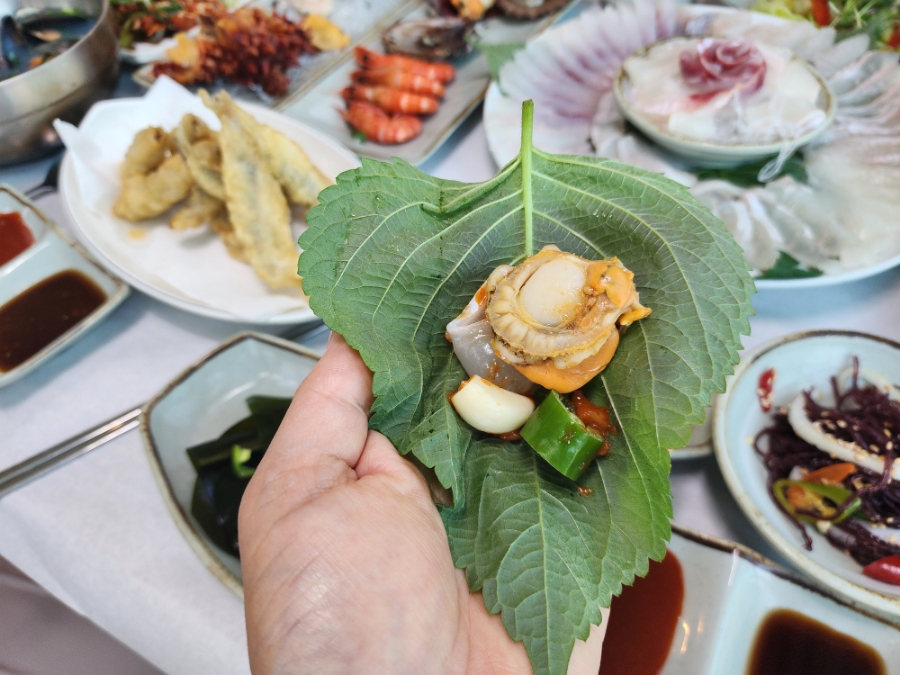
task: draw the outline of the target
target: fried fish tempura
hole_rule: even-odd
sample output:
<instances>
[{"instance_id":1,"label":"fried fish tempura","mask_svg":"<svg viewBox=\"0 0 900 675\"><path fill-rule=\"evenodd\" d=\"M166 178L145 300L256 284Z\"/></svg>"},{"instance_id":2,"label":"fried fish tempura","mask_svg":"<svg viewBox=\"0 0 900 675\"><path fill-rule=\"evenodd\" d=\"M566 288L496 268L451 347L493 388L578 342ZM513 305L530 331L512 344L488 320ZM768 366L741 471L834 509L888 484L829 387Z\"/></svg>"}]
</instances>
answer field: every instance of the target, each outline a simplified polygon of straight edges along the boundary
<instances>
[{"instance_id":1,"label":"fried fish tempura","mask_svg":"<svg viewBox=\"0 0 900 675\"><path fill-rule=\"evenodd\" d=\"M159 167L167 155L170 148L170 142L168 134L160 127L149 127L138 132L135 136L127 152L123 163L120 168L120 175L123 180L131 176L147 174Z\"/></svg>"},{"instance_id":2,"label":"fried fish tempura","mask_svg":"<svg viewBox=\"0 0 900 675\"><path fill-rule=\"evenodd\" d=\"M112 211L116 216L132 222L136 222L158 216L186 197L195 183L181 155L171 155L163 160L157 169L145 175L131 175L123 181L121 191Z\"/></svg>"},{"instance_id":3,"label":"fried fish tempura","mask_svg":"<svg viewBox=\"0 0 900 675\"><path fill-rule=\"evenodd\" d=\"M188 167L197 184L206 192L220 200L225 200L225 192L221 174L221 155L217 132L213 131L198 117L189 113L184 116L173 134L178 150L185 158Z\"/></svg>"},{"instance_id":4,"label":"fried fish tempura","mask_svg":"<svg viewBox=\"0 0 900 675\"><path fill-rule=\"evenodd\" d=\"M269 166L274 176L284 190L290 202L300 206L308 208L316 204L318 193L326 187L332 184L312 163L301 146L283 134L259 122L251 115L237 106L232 105L238 120L247 134L254 138L261 154ZM217 92L215 101L231 100L230 96L225 92ZM200 96L208 106L210 98L207 92L201 90Z\"/></svg>"},{"instance_id":5,"label":"fried fish tempura","mask_svg":"<svg viewBox=\"0 0 900 675\"><path fill-rule=\"evenodd\" d=\"M192 189L187 201L169 220L169 227L174 230L181 230L195 228L212 221L219 213L225 211L225 205L223 201L212 196L196 184Z\"/></svg>"},{"instance_id":6,"label":"fried fish tempura","mask_svg":"<svg viewBox=\"0 0 900 675\"><path fill-rule=\"evenodd\" d=\"M248 113L235 106L240 123L248 133L256 139L261 153L291 202L297 205L308 208L316 204L319 191L332 184L312 163L301 146L276 130L259 123Z\"/></svg>"},{"instance_id":7,"label":"fried fish tempura","mask_svg":"<svg viewBox=\"0 0 900 675\"><path fill-rule=\"evenodd\" d=\"M234 103L230 99L213 101L207 96L204 101L216 112L222 123L219 139L222 153L222 172L228 212L237 242L246 258L259 276L272 288L299 287L301 281L296 272L298 256L290 226L291 218L287 201L278 182L274 177L262 157L253 138L242 128L236 116Z\"/></svg>"},{"instance_id":8,"label":"fried fish tempura","mask_svg":"<svg viewBox=\"0 0 900 675\"><path fill-rule=\"evenodd\" d=\"M239 261L244 262L248 262L243 248L238 240L227 214L227 210L223 209L209 222L210 226L220 237L230 256Z\"/></svg>"}]
</instances>

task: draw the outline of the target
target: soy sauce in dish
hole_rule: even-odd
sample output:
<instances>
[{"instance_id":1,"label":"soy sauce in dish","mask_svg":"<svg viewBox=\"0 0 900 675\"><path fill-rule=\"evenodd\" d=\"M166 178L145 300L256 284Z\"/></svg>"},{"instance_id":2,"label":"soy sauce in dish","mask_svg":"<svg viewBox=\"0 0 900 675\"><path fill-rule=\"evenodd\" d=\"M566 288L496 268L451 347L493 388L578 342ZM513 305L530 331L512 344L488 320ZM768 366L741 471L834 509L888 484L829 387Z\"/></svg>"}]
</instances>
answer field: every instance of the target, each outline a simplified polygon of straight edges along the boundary
<instances>
[{"instance_id":1,"label":"soy sauce in dish","mask_svg":"<svg viewBox=\"0 0 900 675\"><path fill-rule=\"evenodd\" d=\"M644 578L637 578L632 586L623 588L622 594L613 598L599 675L655 675L662 670L668 655L680 617L684 598L684 579L681 565L676 556L670 551L661 562L651 561L648 573Z\"/></svg>"},{"instance_id":2,"label":"soy sauce in dish","mask_svg":"<svg viewBox=\"0 0 900 675\"><path fill-rule=\"evenodd\" d=\"M34 236L25 223L20 213L15 212L0 213L0 266L10 261L34 244Z\"/></svg>"},{"instance_id":3,"label":"soy sauce in dish","mask_svg":"<svg viewBox=\"0 0 900 675\"><path fill-rule=\"evenodd\" d=\"M11 370L25 361L86 318L105 301L106 295L100 287L82 273L74 270L65 270L41 281L0 307L0 373Z\"/></svg>"},{"instance_id":4,"label":"soy sauce in dish","mask_svg":"<svg viewBox=\"0 0 900 675\"><path fill-rule=\"evenodd\" d=\"M748 670L746 675L834 675L885 675L887 671L883 658L870 646L845 634L839 632L822 623L797 612L782 609L770 612L764 620L757 633Z\"/></svg>"}]
</instances>

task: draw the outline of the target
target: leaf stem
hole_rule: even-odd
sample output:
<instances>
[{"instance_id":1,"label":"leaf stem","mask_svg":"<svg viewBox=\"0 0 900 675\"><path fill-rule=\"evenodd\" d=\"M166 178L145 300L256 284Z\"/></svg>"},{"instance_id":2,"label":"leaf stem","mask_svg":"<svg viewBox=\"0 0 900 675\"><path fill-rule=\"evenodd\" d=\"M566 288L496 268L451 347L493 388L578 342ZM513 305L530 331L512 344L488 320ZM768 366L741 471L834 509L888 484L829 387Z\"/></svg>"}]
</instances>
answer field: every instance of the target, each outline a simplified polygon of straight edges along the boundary
<instances>
[{"instance_id":1,"label":"leaf stem","mask_svg":"<svg viewBox=\"0 0 900 675\"><path fill-rule=\"evenodd\" d=\"M525 252L526 258L534 255L533 234L532 169L532 138L534 105L532 100L523 101L522 112L522 131L520 155L522 164L522 187L523 191L525 240Z\"/></svg>"}]
</instances>

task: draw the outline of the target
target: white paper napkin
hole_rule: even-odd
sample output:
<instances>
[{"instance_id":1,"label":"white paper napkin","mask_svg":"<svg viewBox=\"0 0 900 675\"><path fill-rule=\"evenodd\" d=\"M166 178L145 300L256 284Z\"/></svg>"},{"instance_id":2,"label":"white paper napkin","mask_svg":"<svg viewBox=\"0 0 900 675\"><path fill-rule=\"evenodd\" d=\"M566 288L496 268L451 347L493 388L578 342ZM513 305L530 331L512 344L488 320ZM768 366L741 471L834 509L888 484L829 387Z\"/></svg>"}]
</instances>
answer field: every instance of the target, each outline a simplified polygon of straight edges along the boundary
<instances>
[{"instance_id":1,"label":"white paper napkin","mask_svg":"<svg viewBox=\"0 0 900 675\"><path fill-rule=\"evenodd\" d=\"M307 309L306 300L299 291L271 291L255 274L250 266L232 259L217 236L205 227L175 232L165 225L170 214L134 225L112 215L112 207L120 189L119 167L136 133L149 126L159 126L169 131L176 127L185 113L194 113L214 129L220 128L219 120L197 97L169 78L162 76L139 102L111 101L106 109L96 108L78 128L57 119L54 126L70 152L74 163L79 194L67 201L81 233L114 264L132 276L132 281L186 302L225 311L242 320L263 322L276 315ZM294 225L296 233L303 225L297 221Z\"/></svg>"}]
</instances>

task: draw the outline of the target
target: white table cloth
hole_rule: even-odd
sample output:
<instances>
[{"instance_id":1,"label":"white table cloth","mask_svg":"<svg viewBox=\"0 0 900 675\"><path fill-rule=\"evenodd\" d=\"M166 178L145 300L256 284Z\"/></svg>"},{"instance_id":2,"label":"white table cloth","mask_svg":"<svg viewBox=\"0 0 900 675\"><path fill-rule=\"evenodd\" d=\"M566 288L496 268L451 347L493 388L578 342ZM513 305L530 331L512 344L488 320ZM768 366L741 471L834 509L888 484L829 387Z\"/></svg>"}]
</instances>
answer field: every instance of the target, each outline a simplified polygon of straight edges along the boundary
<instances>
[{"instance_id":1,"label":"white table cloth","mask_svg":"<svg viewBox=\"0 0 900 675\"><path fill-rule=\"evenodd\" d=\"M242 603L208 572L179 534L163 503L147 463L139 434L134 430L0 500L0 554L65 602L171 675L233 675L248 673ZM229 336L248 327L192 316L135 292L109 319L26 378L0 391L0 470L147 400L175 376ZM827 328L853 329L900 340L900 272L892 271L868 280L820 290L765 293L756 297L751 336L743 341L746 348L794 331ZM672 475L675 518L681 524L741 542L777 559L740 511L729 494L713 457L674 464ZM489 155L479 109L423 169L435 175L464 181L488 180L497 170ZM49 162L0 170L0 180L23 190L41 182ZM65 227L69 225L57 195L41 200L38 205ZM322 336L310 346L324 348Z\"/></svg>"}]
</instances>

